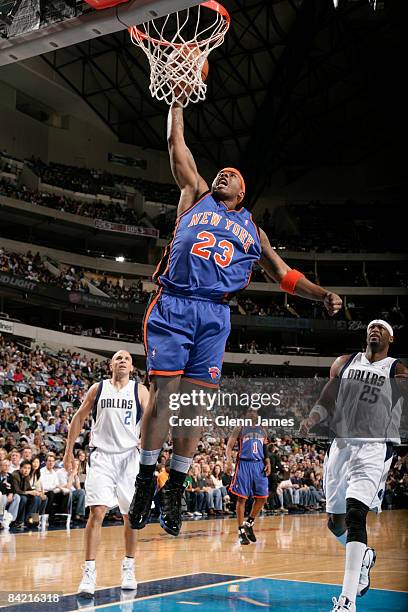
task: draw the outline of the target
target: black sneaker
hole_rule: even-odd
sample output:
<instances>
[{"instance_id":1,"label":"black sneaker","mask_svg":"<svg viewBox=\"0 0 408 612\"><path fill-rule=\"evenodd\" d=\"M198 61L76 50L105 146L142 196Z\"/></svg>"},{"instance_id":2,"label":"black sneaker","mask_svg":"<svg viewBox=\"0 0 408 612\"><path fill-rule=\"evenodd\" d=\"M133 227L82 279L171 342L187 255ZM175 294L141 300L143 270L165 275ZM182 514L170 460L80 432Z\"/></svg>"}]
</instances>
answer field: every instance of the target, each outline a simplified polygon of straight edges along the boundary
<instances>
[{"instance_id":1,"label":"black sneaker","mask_svg":"<svg viewBox=\"0 0 408 612\"><path fill-rule=\"evenodd\" d=\"M128 511L128 517L131 528L139 530L145 527L149 519L155 490L154 479L143 479L138 476L137 475L135 483L135 490L133 498Z\"/></svg>"},{"instance_id":2,"label":"black sneaker","mask_svg":"<svg viewBox=\"0 0 408 612\"><path fill-rule=\"evenodd\" d=\"M257 541L253 528L253 524L244 523L245 531L247 536L250 541L254 543Z\"/></svg>"},{"instance_id":3,"label":"black sneaker","mask_svg":"<svg viewBox=\"0 0 408 612\"><path fill-rule=\"evenodd\" d=\"M240 528L239 531L239 541L241 545L248 545L250 544L250 540L248 538L245 528Z\"/></svg>"},{"instance_id":4,"label":"black sneaker","mask_svg":"<svg viewBox=\"0 0 408 612\"><path fill-rule=\"evenodd\" d=\"M160 511L160 526L168 533L174 536L178 536L182 525L182 515L181 504L184 491L184 487L171 487L167 481L164 486L157 492L156 496Z\"/></svg>"}]
</instances>

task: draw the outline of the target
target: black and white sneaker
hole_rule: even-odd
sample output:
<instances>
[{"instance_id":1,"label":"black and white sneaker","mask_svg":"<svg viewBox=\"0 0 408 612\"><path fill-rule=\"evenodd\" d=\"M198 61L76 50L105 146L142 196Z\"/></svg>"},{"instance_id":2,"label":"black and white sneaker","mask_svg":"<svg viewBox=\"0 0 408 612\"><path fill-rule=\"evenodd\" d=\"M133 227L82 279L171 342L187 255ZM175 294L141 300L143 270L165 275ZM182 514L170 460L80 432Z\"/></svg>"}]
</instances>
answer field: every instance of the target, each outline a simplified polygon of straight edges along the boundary
<instances>
[{"instance_id":1,"label":"black and white sneaker","mask_svg":"<svg viewBox=\"0 0 408 612\"><path fill-rule=\"evenodd\" d=\"M174 536L178 536L182 525L182 510L181 505L184 491L184 487L175 487L170 485L168 480L163 487L156 493L156 497L160 511L160 516L159 518L161 527L168 533Z\"/></svg>"},{"instance_id":2,"label":"black and white sneaker","mask_svg":"<svg viewBox=\"0 0 408 612\"><path fill-rule=\"evenodd\" d=\"M253 523L244 522L244 526L245 528L246 534L249 540L254 543L257 541L253 528Z\"/></svg>"},{"instance_id":3,"label":"black and white sneaker","mask_svg":"<svg viewBox=\"0 0 408 612\"><path fill-rule=\"evenodd\" d=\"M338 601L334 596L332 599L333 607L331 611L332 612L356 612L356 608L355 604L346 597L342 595L341 595Z\"/></svg>"},{"instance_id":4,"label":"black and white sneaker","mask_svg":"<svg viewBox=\"0 0 408 612\"><path fill-rule=\"evenodd\" d=\"M360 575L357 593L357 597L361 597L365 595L369 589L370 585L370 570L374 567L376 560L376 553L374 549L367 547L363 559Z\"/></svg>"},{"instance_id":5,"label":"black and white sneaker","mask_svg":"<svg viewBox=\"0 0 408 612\"><path fill-rule=\"evenodd\" d=\"M241 527L238 531L240 545L248 545L250 544L250 540L248 538L247 533L245 527Z\"/></svg>"},{"instance_id":6,"label":"black and white sneaker","mask_svg":"<svg viewBox=\"0 0 408 612\"><path fill-rule=\"evenodd\" d=\"M155 490L155 484L153 479L144 479L137 475L135 483L135 490L133 498L128 511L128 517L131 528L139 530L145 527L149 519Z\"/></svg>"}]
</instances>

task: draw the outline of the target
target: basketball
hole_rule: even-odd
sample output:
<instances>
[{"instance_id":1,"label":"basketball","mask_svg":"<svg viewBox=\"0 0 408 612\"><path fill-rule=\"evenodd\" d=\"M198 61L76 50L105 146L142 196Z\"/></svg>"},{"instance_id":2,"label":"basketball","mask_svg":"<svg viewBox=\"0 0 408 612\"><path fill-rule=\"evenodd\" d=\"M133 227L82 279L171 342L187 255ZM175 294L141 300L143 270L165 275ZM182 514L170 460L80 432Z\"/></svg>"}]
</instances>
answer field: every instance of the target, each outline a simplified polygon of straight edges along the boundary
<instances>
[{"instance_id":1,"label":"basketball","mask_svg":"<svg viewBox=\"0 0 408 612\"><path fill-rule=\"evenodd\" d=\"M209 64L208 59L205 59L201 72L201 78L203 82L205 82L207 78L209 70Z\"/></svg>"},{"instance_id":2,"label":"basketball","mask_svg":"<svg viewBox=\"0 0 408 612\"><path fill-rule=\"evenodd\" d=\"M185 97L190 97L192 91L198 80L199 68L201 52L199 48L192 48L186 44L185 46L175 49L168 55L167 64L167 69L170 75L169 84L173 88L176 98L185 99ZM201 69L201 80L203 84L206 81L209 70L209 63L206 57ZM182 79L186 76L186 80Z\"/></svg>"}]
</instances>

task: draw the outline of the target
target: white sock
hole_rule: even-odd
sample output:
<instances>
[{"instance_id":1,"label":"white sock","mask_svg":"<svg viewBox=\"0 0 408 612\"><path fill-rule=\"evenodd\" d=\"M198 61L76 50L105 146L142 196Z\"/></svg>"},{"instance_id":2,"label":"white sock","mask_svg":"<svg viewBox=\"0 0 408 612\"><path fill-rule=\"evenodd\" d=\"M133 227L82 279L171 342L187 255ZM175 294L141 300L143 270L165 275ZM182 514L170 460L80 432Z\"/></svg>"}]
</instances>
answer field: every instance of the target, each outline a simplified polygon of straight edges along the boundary
<instances>
[{"instance_id":1,"label":"white sock","mask_svg":"<svg viewBox=\"0 0 408 612\"><path fill-rule=\"evenodd\" d=\"M134 558L132 557L125 556L123 559L122 563L125 564L130 564L134 565Z\"/></svg>"},{"instance_id":2,"label":"white sock","mask_svg":"<svg viewBox=\"0 0 408 612\"><path fill-rule=\"evenodd\" d=\"M354 541L346 543L346 552L345 571L343 583L342 595L347 597L351 601L355 603L363 559L367 546L363 543Z\"/></svg>"},{"instance_id":3,"label":"white sock","mask_svg":"<svg viewBox=\"0 0 408 612\"><path fill-rule=\"evenodd\" d=\"M335 536L337 540L341 545L345 547L347 542L347 529L343 534L339 536Z\"/></svg>"},{"instance_id":4,"label":"white sock","mask_svg":"<svg viewBox=\"0 0 408 612\"><path fill-rule=\"evenodd\" d=\"M85 562L85 566L86 568L90 568L94 570L95 570L95 560L86 560Z\"/></svg>"}]
</instances>

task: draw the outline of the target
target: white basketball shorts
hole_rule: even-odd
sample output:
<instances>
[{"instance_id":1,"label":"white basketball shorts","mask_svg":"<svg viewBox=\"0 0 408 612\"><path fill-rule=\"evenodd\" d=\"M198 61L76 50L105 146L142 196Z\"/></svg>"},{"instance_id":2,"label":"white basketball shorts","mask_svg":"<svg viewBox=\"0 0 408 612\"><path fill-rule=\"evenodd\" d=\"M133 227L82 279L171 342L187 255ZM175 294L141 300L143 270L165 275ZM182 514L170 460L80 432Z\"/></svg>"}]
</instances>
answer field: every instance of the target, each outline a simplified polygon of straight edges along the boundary
<instances>
[{"instance_id":1,"label":"white basketball shorts","mask_svg":"<svg viewBox=\"0 0 408 612\"><path fill-rule=\"evenodd\" d=\"M381 506L385 490L385 483L392 460L392 447L389 443L381 442L335 439L331 445L324 461L324 471L323 486L326 499L326 512L333 514L346 514L346 499L351 498L357 499L376 512L381 512Z\"/></svg>"},{"instance_id":2,"label":"white basketball shorts","mask_svg":"<svg viewBox=\"0 0 408 612\"><path fill-rule=\"evenodd\" d=\"M102 505L111 508L118 505L122 514L127 514L134 492L134 487L136 476L139 470L139 450L137 448L121 453L109 453L96 449L90 452L89 463L85 483L85 490L86 494L85 501L87 506Z\"/></svg>"}]
</instances>

